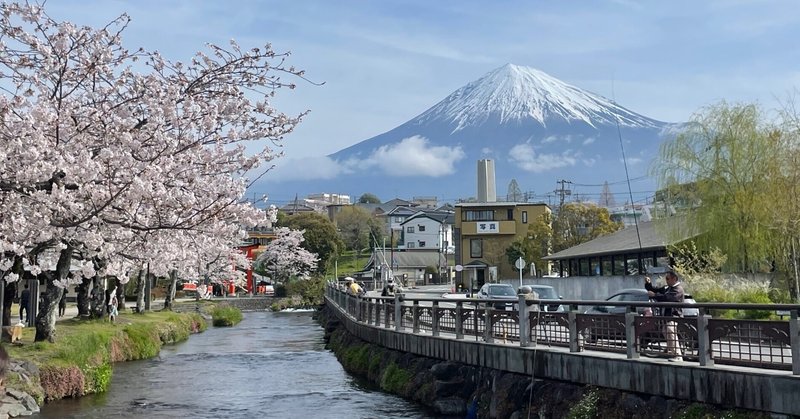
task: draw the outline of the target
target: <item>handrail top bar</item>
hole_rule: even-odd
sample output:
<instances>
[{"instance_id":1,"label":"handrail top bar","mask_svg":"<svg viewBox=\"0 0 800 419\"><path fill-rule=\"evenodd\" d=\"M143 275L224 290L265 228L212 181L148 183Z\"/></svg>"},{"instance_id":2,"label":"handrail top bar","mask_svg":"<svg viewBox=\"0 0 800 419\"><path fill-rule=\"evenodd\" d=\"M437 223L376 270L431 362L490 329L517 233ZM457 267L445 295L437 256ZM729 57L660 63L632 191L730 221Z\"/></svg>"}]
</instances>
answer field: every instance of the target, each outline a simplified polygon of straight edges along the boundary
<instances>
[{"instance_id":1,"label":"handrail top bar","mask_svg":"<svg viewBox=\"0 0 800 419\"><path fill-rule=\"evenodd\" d=\"M800 304L762 304L740 303L722 303L718 302L696 303L654 302L615 302L603 300L576 300L554 299L530 299L531 304L556 305L598 306L645 307L670 307L691 308L724 309L785 311L800 310ZM462 303L501 303L516 302L519 300L498 299L454 298L425 298L409 297L402 293L401 297L406 302L412 301ZM394 296L385 297L379 296L364 296L360 298L388 301L394 301Z\"/></svg>"}]
</instances>

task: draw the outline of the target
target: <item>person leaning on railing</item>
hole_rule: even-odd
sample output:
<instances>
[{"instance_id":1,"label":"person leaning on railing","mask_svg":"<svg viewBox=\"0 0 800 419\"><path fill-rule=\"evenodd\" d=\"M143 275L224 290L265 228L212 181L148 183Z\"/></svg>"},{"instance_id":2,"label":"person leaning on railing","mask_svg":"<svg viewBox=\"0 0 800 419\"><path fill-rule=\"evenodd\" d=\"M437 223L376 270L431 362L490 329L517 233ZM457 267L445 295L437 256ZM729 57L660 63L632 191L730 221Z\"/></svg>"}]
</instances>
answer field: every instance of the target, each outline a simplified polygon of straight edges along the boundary
<instances>
[{"instance_id":1,"label":"person leaning on railing","mask_svg":"<svg viewBox=\"0 0 800 419\"><path fill-rule=\"evenodd\" d=\"M684 303L684 290L677 276L672 270L666 274L666 285L662 287L653 287L650 277L645 277L645 288L648 292L648 296L654 300L660 302L669 302ZM681 349L678 344L677 322L673 321L666 321L665 332L667 344L667 351L672 356L668 361L683 361ZM681 307L669 307L663 309L663 315L673 317L682 317L683 313Z\"/></svg>"}]
</instances>

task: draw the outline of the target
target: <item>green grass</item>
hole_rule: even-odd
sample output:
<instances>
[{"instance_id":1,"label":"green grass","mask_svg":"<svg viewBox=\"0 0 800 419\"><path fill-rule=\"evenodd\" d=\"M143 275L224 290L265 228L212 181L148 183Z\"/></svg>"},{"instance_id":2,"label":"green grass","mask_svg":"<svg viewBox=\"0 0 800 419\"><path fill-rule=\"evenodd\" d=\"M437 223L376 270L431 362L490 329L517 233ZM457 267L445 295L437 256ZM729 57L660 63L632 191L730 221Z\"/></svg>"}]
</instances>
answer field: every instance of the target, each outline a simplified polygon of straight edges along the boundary
<instances>
[{"instance_id":1,"label":"green grass","mask_svg":"<svg viewBox=\"0 0 800 419\"><path fill-rule=\"evenodd\" d=\"M338 259L338 276L348 276L361 271L368 260L370 255L369 249L366 250L362 250L360 257L357 257L356 252L351 250L343 252Z\"/></svg>"},{"instance_id":2,"label":"green grass","mask_svg":"<svg viewBox=\"0 0 800 419\"><path fill-rule=\"evenodd\" d=\"M20 345L5 345L11 358L24 359L37 365L40 370L40 379L28 383L15 373L9 373L7 379L8 387L22 390L32 395L40 404L46 400L103 392L107 390L111 380L113 362L155 357L163 344L184 340L193 332L203 331L207 327L204 319L196 313L149 312L144 314L121 314L114 324L101 320L85 320L71 319L56 323L55 342L33 342L36 328L24 328Z\"/></svg>"},{"instance_id":3,"label":"green grass","mask_svg":"<svg viewBox=\"0 0 800 419\"><path fill-rule=\"evenodd\" d=\"M212 311L213 325L216 326L230 327L235 325L242 321L243 317L242 312L238 308L226 305L220 305L215 307Z\"/></svg>"}]
</instances>

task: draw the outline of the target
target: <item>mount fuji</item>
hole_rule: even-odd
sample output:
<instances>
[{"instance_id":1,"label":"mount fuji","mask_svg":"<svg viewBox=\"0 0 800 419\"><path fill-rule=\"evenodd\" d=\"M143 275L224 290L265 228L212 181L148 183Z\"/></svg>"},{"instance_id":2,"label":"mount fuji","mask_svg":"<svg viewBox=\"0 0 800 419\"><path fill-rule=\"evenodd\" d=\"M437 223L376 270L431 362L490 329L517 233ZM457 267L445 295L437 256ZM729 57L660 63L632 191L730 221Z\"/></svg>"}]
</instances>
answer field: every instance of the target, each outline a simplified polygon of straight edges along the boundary
<instances>
[{"instance_id":1,"label":"mount fuji","mask_svg":"<svg viewBox=\"0 0 800 419\"><path fill-rule=\"evenodd\" d=\"M283 182L273 185L293 191L350 193L356 196L368 191L387 199L393 197L436 196L444 202L476 195L476 160L495 159L497 199L504 198L510 179L516 179L522 191L533 192L534 200L547 202L547 194L555 190L557 180L568 180L575 183L574 192L581 193L589 200L598 200L603 182L618 186L612 192L622 194L626 176L620 139L623 143L630 179L644 179L647 184L633 186L652 194L655 184L646 178L647 170L663 138L673 134L679 125L655 120L631 111L606 98L570 85L534 68L506 64L457 90L418 116L391 130L348 147L328 156L336 164L338 175L328 179ZM627 191L620 201L628 200Z\"/></svg>"}]
</instances>

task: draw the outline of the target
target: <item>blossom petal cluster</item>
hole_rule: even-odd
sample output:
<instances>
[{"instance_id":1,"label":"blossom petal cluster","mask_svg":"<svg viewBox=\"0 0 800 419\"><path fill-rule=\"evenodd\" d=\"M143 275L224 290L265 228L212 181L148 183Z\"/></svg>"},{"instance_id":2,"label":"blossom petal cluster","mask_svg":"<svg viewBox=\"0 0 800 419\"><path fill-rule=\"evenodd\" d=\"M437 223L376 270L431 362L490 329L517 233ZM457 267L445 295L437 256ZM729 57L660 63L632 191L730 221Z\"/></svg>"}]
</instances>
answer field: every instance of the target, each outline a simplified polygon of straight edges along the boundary
<instances>
[{"instance_id":1,"label":"blossom petal cluster","mask_svg":"<svg viewBox=\"0 0 800 419\"><path fill-rule=\"evenodd\" d=\"M169 61L157 52L126 49L121 37L130 20L125 14L99 29L55 21L37 4L3 3L0 7L0 205L0 268L7 282L21 277L13 265L21 261L22 270L34 275L54 271L60 259L70 262L69 274L58 277L54 284L63 287L87 277L116 276L124 283L133 272L147 265L156 276L176 271L183 277L205 277L213 280L230 279L234 271L231 266L247 266L247 261L237 248L245 237L245 229L268 221L266 213L243 200L248 183L245 175L278 156L273 150L305 115L288 116L274 109L270 101L279 89L295 87L282 78L302 78L302 72L284 64L288 54L274 52L270 46L243 50L235 41L226 46L209 45L186 62Z\"/></svg>"}]
</instances>

